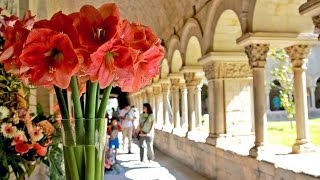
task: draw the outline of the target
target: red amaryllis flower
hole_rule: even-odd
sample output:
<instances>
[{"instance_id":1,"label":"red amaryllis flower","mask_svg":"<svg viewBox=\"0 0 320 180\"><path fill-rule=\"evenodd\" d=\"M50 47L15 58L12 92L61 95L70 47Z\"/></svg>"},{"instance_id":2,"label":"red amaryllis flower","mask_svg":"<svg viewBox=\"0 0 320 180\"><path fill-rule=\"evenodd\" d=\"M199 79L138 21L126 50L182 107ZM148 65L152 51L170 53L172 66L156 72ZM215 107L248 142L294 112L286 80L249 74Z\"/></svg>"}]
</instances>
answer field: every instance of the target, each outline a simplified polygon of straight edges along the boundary
<instances>
[{"instance_id":1,"label":"red amaryllis flower","mask_svg":"<svg viewBox=\"0 0 320 180\"><path fill-rule=\"evenodd\" d=\"M116 82L117 86L120 87L123 92L133 92L138 90L145 86L151 82L152 78L159 74L160 70L160 63L163 58L164 54L164 49L160 46L156 46L154 45L148 50L144 53L139 56L136 61L134 65L135 73L134 71L134 76L123 76L122 78L118 78Z\"/></svg>"},{"instance_id":2,"label":"red amaryllis flower","mask_svg":"<svg viewBox=\"0 0 320 180\"><path fill-rule=\"evenodd\" d=\"M142 51L140 52L144 52L151 48L152 46L157 45L155 46L160 46L160 41L150 27L134 23L130 23L126 20L123 20L120 31L117 35L117 37L121 40L123 44L130 47Z\"/></svg>"},{"instance_id":3,"label":"red amaryllis flower","mask_svg":"<svg viewBox=\"0 0 320 180\"><path fill-rule=\"evenodd\" d=\"M110 85L113 80L120 78L134 76L134 63L138 57L139 51L125 46L119 45L115 45L111 40L101 46L95 53L91 54L91 59L92 61L89 66L87 73L89 74L92 81L98 81L101 88L105 88L106 86Z\"/></svg>"},{"instance_id":4,"label":"red amaryllis flower","mask_svg":"<svg viewBox=\"0 0 320 180\"><path fill-rule=\"evenodd\" d=\"M28 152L30 148L28 144L23 142L24 141L19 141L21 142L16 143L15 147L15 151L19 153L24 154Z\"/></svg>"},{"instance_id":5,"label":"red amaryllis flower","mask_svg":"<svg viewBox=\"0 0 320 180\"><path fill-rule=\"evenodd\" d=\"M117 7L114 3L108 3L103 5L97 9L90 5L85 5L81 8L79 13L75 13L69 16L75 19L74 24L79 33L80 43L91 52L96 51L99 46L108 41L115 35L118 30L119 26L119 11Z\"/></svg>"},{"instance_id":6,"label":"red amaryllis flower","mask_svg":"<svg viewBox=\"0 0 320 180\"><path fill-rule=\"evenodd\" d=\"M78 71L79 65L79 61L76 53L69 38L66 34L59 33L50 29L43 28L39 28L31 31L26 41L26 44L20 57L20 59L25 69L24 73L28 75L29 79L34 85L39 86L48 86L55 85L61 88L67 88L70 82L72 76Z\"/></svg>"},{"instance_id":7,"label":"red amaryllis flower","mask_svg":"<svg viewBox=\"0 0 320 180\"><path fill-rule=\"evenodd\" d=\"M73 19L70 17L64 14L60 11L59 11L52 16L50 20L42 20L35 23L33 27L34 29L37 28L46 28L51 29L58 32L61 32L68 35L73 44L74 49L75 48L78 48L80 45L79 40L78 33L74 26L73 25Z\"/></svg>"},{"instance_id":8,"label":"red amaryllis flower","mask_svg":"<svg viewBox=\"0 0 320 180\"><path fill-rule=\"evenodd\" d=\"M34 143L33 146L33 148L39 156L45 156L47 153L47 148L37 143Z\"/></svg>"}]
</instances>

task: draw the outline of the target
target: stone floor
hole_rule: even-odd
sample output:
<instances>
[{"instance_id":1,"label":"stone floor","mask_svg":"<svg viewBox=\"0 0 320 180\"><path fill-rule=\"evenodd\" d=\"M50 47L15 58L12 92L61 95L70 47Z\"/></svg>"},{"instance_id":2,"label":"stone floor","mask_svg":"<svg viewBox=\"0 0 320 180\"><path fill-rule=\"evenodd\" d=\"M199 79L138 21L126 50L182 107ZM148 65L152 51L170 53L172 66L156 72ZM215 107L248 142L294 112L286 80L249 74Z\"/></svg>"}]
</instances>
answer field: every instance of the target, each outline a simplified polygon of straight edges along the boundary
<instances>
[{"instance_id":1,"label":"stone floor","mask_svg":"<svg viewBox=\"0 0 320 180\"><path fill-rule=\"evenodd\" d=\"M176 161L170 157L168 157L159 151L155 149L155 161L146 163L140 163L139 158L139 148L136 143L133 145L132 150L133 154L128 154L122 150L121 146L119 150L120 151L117 157L118 162L113 167L113 171L106 171L105 180L125 180L132 179L137 180L135 179L142 180L173 180L177 179L178 180L205 180L208 179L200 175L188 167Z\"/></svg>"}]
</instances>

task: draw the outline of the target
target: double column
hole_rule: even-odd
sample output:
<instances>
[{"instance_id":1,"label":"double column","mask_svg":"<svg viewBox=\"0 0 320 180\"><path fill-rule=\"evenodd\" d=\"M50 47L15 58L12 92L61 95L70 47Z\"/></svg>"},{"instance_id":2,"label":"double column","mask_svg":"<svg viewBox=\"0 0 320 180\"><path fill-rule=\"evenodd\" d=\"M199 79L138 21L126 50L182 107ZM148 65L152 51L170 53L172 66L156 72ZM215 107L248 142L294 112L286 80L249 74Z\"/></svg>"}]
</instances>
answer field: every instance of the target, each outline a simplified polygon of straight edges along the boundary
<instances>
[{"instance_id":1,"label":"double column","mask_svg":"<svg viewBox=\"0 0 320 180\"><path fill-rule=\"evenodd\" d=\"M296 112L295 117L296 121L296 125L297 137L296 141L292 148L293 153L297 153L311 151L315 149L310 142L309 128L308 121L309 121L308 116L307 94L306 81L306 72L305 74L307 58L309 51L308 45L294 45L289 47L285 48L285 50L289 56L293 67L294 81L294 96Z\"/></svg>"},{"instance_id":2,"label":"double column","mask_svg":"<svg viewBox=\"0 0 320 180\"><path fill-rule=\"evenodd\" d=\"M224 90L224 81L220 75L219 70L220 72L220 67L219 62L216 62L214 55L209 53L198 62L203 65L206 78L208 82L208 97L209 101L208 105L209 121L209 135L206 141L209 144L216 146L220 146L221 139L225 136L226 132L225 104L224 99L225 99Z\"/></svg>"},{"instance_id":3,"label":"double column","mask_svg":"<svg viewBox=\"0 0 320 180\"><path fill-rule=\"evenodd\" d=\"M163 125L163 101L161 87L160 85L156 85L158 86L153 86L153 91L155 98L155 108L156 114L155 113L156 117L155 115L156 123L155 128L158 129L162 129Z\"/></svg>"},{"instance_id":4,"label":"double column","mask_svg":"<svg viewBox=\"0 0 320 180\"><path fill-rule=\"evenodd\" d=\"M195 139L197 135L196 131L200 121L201 121L201 91L200 92L197 90L197 86L201 86L202 84L202 78L198 77L197 77L195 72L185 72L184 75L186 83L187 91L188 112L188 130L187 137L190 139ZM196 93L200 93L200 96L199 94L198 94Z\"/></svg>"},{"instance_id":5,"label":"double column","mask_svg":"<svg viewBox=\"0 0 320 180\"><path fill-rule=\"evenodd\" d=\"M169 107L170 107L169 101L170 89L170 81L167 82L163 81L162 83L161 81L161 85L163 100L163 126L162 130L166 132L170 132L171 133L173 128L171 123L170 120L170 111Z\"/></svg>"},{"instance_id":6,"label":"double column","mask_svg":"<svg viewBox=\"0 0 320 180\"><path fill-rule=\"evenodd\" d=\"M180 129L181 131L180 118L180 102L179 91L179 87L180 79L178 78L171 78L171 84L172 104L173 118L172 116L173 124L173 134L179 134Z\"/></svg>"}]
</instances>

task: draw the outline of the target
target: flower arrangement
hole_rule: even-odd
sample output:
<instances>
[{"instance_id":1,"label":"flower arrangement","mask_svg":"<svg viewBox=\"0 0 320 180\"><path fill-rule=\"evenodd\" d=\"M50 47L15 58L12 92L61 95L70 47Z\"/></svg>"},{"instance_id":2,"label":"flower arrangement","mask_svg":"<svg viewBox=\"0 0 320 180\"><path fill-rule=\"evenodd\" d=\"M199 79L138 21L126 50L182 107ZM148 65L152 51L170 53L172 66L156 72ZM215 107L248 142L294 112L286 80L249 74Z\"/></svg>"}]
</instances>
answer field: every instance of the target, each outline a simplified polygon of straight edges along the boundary
<instances>
[{"instance_id":1,"label":"flower arrangement","mask_svg":"<svg viewBox=\"0 0 320 180\"><path fill-rule=\"evenodd\" d=\"M48 156L48 151L57 148L55 147L50 147L52 141L56 141L60 138L56 133L56 129L57 125L55 119L52 115L48 117L40 113L34 116L31 116L28 111L28 104L25 98L24 88L22 82L12 75L6 73L0 64L0 156L1 160L0 167L0 179L9 179L12 170L17 179L23 179L26 174L30 176L36 165L42 162L49 165L48 159L54 160ZM56 168L53 172L57 172Z\"/></svg>"},{"instance_id":2,"label":"flower arrangement","mask_svg":"<svg viewBox=\"0 0 320 180\"><path fill-rule=\"evenodd\" d=\"M159 65L165 53L160 41L149 27L136 23L131 23L127 20L120 19L120 14L116 4L108 3L96 8L90 5L83 5L79 12L75 12L68 15L64 14L60 11L54 14L50 20L42 20L35 22L31 13L27 12L23 19L5 17L1 32L4 39L3 51L0 56L0 60L7 71L13 73L25 83L30 83L35 86L54 87L61 113L64 144L64 154L67 179L103 179L103 159L103 150L104 144L97 145L96 140L102 141L106 136L106 124L103 120L105 116L107 104L112 86L119 86L122 91L129 92L136 91L145 86L159 73ZM68 102L66 94L71 91L72 102ZM68 103L73 104L73 110L68 109ZM99 99L100 90L103 90L102 100Z\"/></svg>"}]
</instances>

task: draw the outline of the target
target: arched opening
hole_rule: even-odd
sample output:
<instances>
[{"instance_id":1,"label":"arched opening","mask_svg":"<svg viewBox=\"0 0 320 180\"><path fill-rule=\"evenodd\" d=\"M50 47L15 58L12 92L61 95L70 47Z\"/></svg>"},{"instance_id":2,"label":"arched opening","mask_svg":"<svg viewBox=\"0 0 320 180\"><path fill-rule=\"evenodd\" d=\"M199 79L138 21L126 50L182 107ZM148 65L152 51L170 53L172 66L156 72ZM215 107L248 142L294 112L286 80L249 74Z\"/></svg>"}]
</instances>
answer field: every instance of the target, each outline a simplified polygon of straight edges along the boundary
<instances>
[{"instance_id":1,"label":"arched opening","mask_svg":"<svg viewBox=\"0 0 320 180\"><path fill-rule=\"evenodd\" d=\"M214 52L237 52L244 51L244 47L237 45L236 41L237 37L238 39L242 34L240 23L238 17L234 11L230 10L225 10L221 15L217 24L214 35L213 44L213 48Z\"/></svg>"},{"instance_id":2,"label":"arched opening","mask_svg":"<svg viewBox=\"0 0 320 180\"><path fill-rule=\"evenodd\" d=\"M315 102L316 108L320 108L320 78L319 78L316 83L315 96Z\"/></svg>"},{"instance_id":3,"label":"arched opening","mask_svg":"<svg viewBox=\"0 0 320 180\"><path fill-rule=\"evenodd\" d=\"M281 85L278 80L274 80L272 84L271 89L269 94L270 106L270 110L273 111L280 111L284 110L284 109L281 103L280 94Z\"/></svg>"},{"instance_id":4,"label":"arched opening","mask_svg":"<svg viewBox=\"0 0 320 180\"><path fill-rule=\"evenodd\" d=\"M252 26L250 29L254 32L281 32L304 33L308 33L313 32L313 26L311 18L307 16L301 16L298 10L300 5L307 1L303 0L280 0L282 1L276 0L256 0L256 2L253 11L252 18L253 18L252 22Z\"/></svg>"},{"instance_id":5,"label":"arched opening","mask_svg":"<svg viewBox=\"0 0 320 180\"><path fill-rule=\"evenodd\" d=\"M193 36L189 39L186 51L186 60L185 65L188 66L198 65L198 60L201 56L201 48L198 38L194 36Z\"/></svg>"},{"instance_id":6,"label":"arched opening","mask_svg":"<svg viewBox=\"0 0 320 180\"><path fill-rule=\"evenodd\" d=\"M201 126L203 126L205 132L209 132L209 114L208 110L209 106L208 105L209 101L208 96L208 86L205 84L203 84L201 94L201 101L202 117Z\"/></svg>"},{"instance_id":7,"label":"arched opening","mask_svg":"<svg viewBox=\"0 0 320 180\"><path fill-rule=\"evenodd\" d=\"M179 50L175 50L173 54L170 67L171 69L171 73L178 73L180 70L182 66L183 62L181 56L181 52L180 54Z\"/></svg>"}]
</instances>

